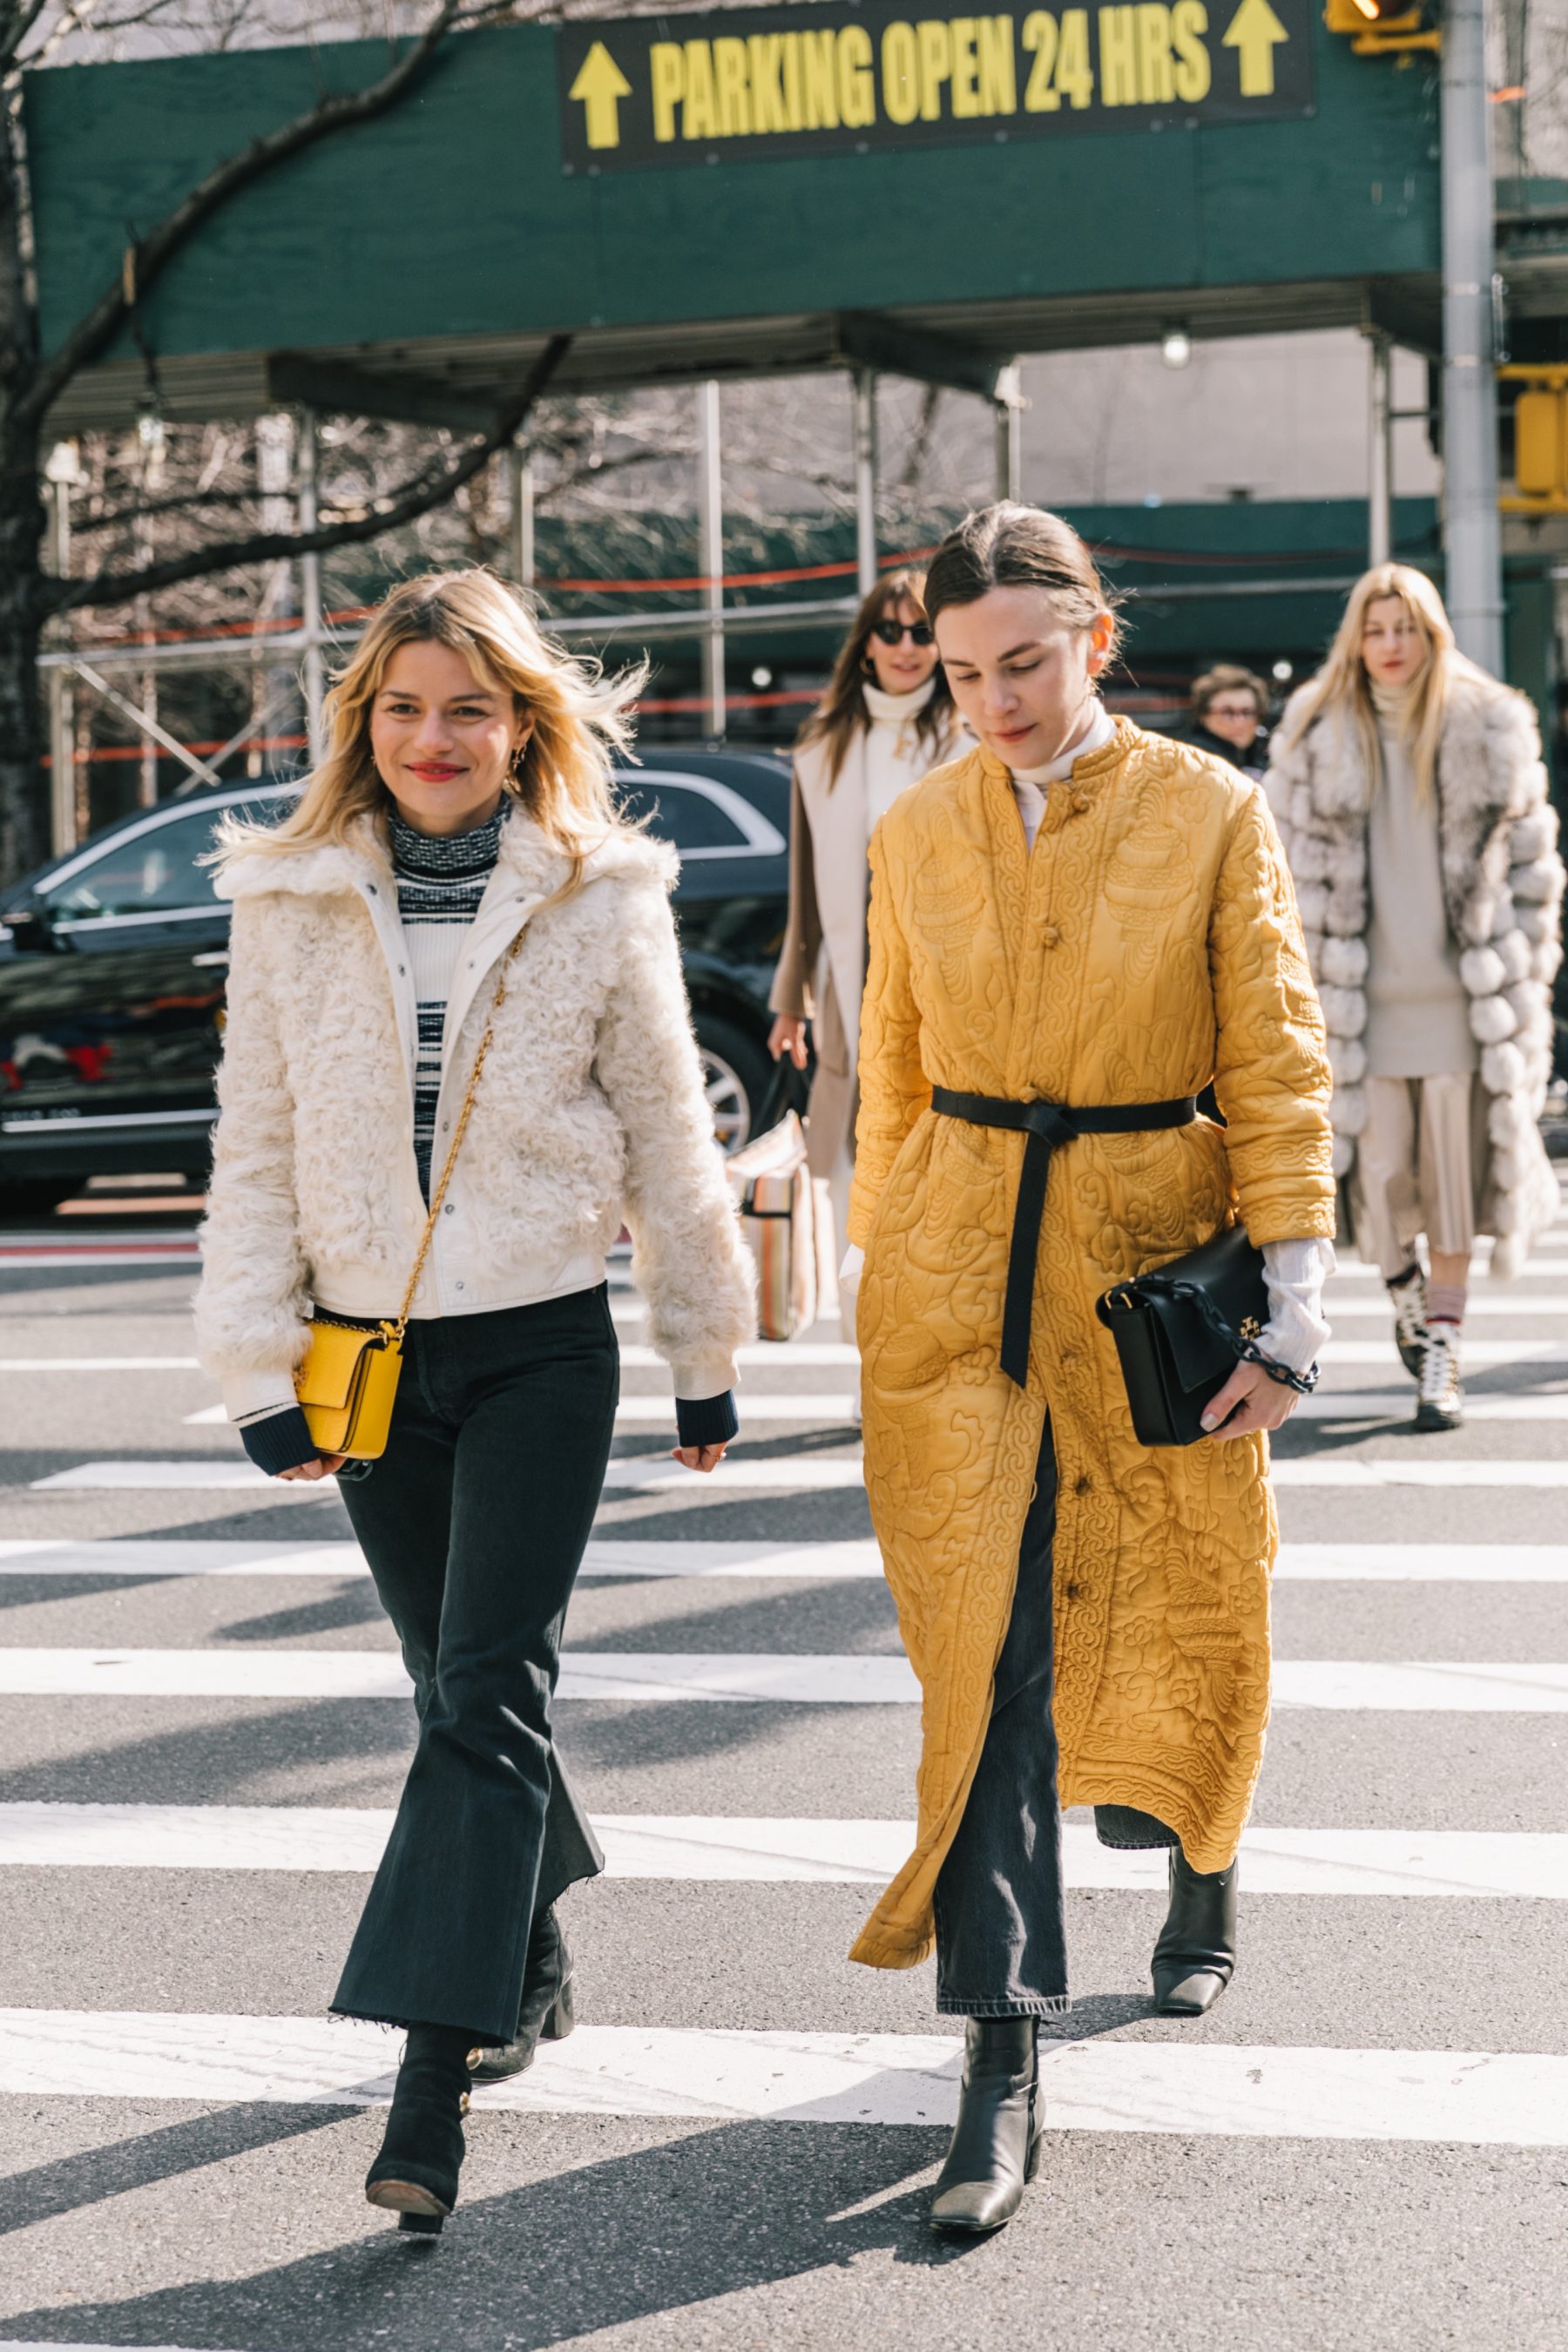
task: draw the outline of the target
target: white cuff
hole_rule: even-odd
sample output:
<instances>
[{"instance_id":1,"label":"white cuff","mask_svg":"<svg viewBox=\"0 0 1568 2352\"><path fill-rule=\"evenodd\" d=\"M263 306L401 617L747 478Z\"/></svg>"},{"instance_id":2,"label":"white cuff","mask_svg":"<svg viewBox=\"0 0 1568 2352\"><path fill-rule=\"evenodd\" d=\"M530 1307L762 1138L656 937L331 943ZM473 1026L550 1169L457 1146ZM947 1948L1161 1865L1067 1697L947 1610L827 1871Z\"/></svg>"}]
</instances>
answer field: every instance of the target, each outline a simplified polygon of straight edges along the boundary
<instances>
[{"instance_id":1,"label":"white cuff","mask_svg":"<svg viewBox=\"0 0 1568 2352\"><path fill-rule=\"evenodd\" d=\"M850 1244L847 1249L838 1271L837 1279L840 1289L853 1298L857 1292L864 1266L864 1252L859 1245Z\"/></svg>"},{"instance_id":2,"label":"white cuff","mask_svg":"<svg viewBox=\"0 0 1568 2352\"><path fill-rule=\"evenodd\" d=\"M668 1358L675 1396L689 1402L709 1400L741 1387L741 1378L735 1357L728 1352L712 1353Z\"/></svg>"},{"instance_id":3,"label":"white cuff","mask_svg":"<svg viewBox=\"0 0 1568 2352\"><path fill-rule=\"evenodd\" d=\"M237 1423L268 1416L293 1407L298 1402L291 1374L285 1372L243 1372L226 1377L221 1383L223 1404L230 1423Z\"/></svg>"},{"instance_id":4,"label":"white cuff","mask_svg":"<svg viewBox=\"0 0 1568 2352\"><path fill-rule=\"evenodd\" d=\"M1332 1244L1324 1238L1274 1241L1262 1246L1271 1318L1257 1342L1262 1352L1299 1375L1304 1375L1317 1360L1331 1331L1323 1311L1322 1290L1336 1264Z\"/></svg>"}]
</instances>

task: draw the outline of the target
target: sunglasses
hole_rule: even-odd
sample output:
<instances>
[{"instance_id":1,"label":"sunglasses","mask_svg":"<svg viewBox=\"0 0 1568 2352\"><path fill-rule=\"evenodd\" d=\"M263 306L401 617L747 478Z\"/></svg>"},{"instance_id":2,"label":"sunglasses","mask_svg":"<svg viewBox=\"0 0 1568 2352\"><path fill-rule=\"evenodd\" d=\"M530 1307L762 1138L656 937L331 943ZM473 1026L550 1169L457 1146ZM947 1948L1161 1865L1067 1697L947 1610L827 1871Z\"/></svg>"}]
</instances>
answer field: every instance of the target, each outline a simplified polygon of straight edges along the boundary
<instances>
[{"instance_id":1,"label":"sunglasses","mask_svg":"<svg viewBox=\"0 0 1568 2352\"><path fill-rule=\"evenodd\" d=\"M924 647L933 644L932 628L927 623L904 624L893 618L888 617L876 621L870 633L889 647L900 646L906 634L915 646Z\"/></svg>"}]
</instances>

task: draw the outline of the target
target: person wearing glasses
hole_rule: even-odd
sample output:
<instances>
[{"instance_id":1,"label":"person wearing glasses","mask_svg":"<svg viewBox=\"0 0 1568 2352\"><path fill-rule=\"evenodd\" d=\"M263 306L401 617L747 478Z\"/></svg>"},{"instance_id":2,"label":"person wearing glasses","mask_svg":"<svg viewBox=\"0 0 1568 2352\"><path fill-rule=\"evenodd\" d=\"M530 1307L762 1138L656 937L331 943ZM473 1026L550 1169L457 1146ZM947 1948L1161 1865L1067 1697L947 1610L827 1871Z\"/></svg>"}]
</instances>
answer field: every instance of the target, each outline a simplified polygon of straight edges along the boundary
<instances>
[{"instance_id":1,"label":"person wearing glasses","mask_svg":"<svg viewBox=\"0 0 1568 2352\"><path fill-rule=\"evenodd\" d=\"M1240 666L1224 664L1214 667L1196 679L1191 690L1189 720L1180 739L1225 761L1256 781L1265 774L1268 760L1268 689L1262 679Z\"/></svg>"},{"instance_id":2,"label":"person wearing glasses","mask_svg":"<svg viewBox=\"0 0 1568 2352\"><path fill-rule=\"evenodd\" d=\"M787 1054L798 1070L806 1068L808 1021L816 1056L807 1121L810 1173L829 1181L838 1232L843 1230L853 1158L859 1009L865 977L870 835L899 793L954 754L960 728L922 605L923 574L902 568L887 574L863 601L820 704L803 728L795 748L790 830L790 886L786 931L769 1000L775 1014L768 1046L775 1060Z\"/></svg>"}]
</instances>

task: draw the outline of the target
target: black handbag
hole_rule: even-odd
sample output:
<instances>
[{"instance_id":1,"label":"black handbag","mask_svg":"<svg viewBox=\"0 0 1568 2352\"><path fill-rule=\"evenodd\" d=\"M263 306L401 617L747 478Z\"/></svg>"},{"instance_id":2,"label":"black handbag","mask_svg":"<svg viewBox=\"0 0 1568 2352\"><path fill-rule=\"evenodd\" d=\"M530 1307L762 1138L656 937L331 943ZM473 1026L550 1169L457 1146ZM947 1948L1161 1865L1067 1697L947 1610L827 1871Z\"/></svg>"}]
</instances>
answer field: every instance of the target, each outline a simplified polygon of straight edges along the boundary
<instances>
[{"instance_id":1,"label":"black handbag","mask_svg":"<svg viewBox=\"0 0 1568 2352\"><path fill-rule=\"evenodd\" d=\"M1201 1414L1242 1360L1258 1362L1278 1381L1307 1393L1316 1383L1316 1370L1303 1379L1265 1358L1255 1344L1270 1314L1262 1252L1251 1244L1243 1226L1236 1223L1196 1250L1156 1270L1118 1285L1097 1301L1097 1315L1115 1340L1138 1443L1147 1447L1190 1444L1211 1433L1201 1427Z\"/></svg>"}]
</instances>

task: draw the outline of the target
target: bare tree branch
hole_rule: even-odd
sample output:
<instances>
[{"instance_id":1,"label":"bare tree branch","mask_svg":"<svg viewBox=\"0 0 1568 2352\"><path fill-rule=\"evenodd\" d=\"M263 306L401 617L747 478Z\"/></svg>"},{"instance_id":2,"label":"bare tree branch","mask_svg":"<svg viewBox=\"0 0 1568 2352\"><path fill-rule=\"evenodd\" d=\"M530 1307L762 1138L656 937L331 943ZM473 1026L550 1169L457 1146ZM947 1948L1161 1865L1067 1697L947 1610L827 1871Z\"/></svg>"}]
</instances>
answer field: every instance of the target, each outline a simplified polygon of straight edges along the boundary
<instances>
[{"instance_id":1,"label":"bare tree branch","mask_svg":"<svg viewBox=\"0 0 1568 2352\"><path fill-rule=\"evenodd\" d=\"M153 230L127 248L120 276L73 329L58 351L41 366L29 391L16 404L17 422L35 428L77 373L100 356L178 252L209 219L244 188L281 163L347 127L374 119L397 102L427 68L458 12L458 0L442 0L426 31L376 83L355 92L328 92L307 112L259 139L211 171Z\"/></svg>"},{"instance_id":2,"label":"bare tree branch","mask_svg":"<svg viewBox=\"0 0 1568 2352\"><path fill-rule=\"evenodd\" d=\"M232 506L259 503L264 494L253 486L242 489L194 491L159 500L134 503L100 515L73 514L72 530L81 536L202 507Z\"/></svg>"},{"instance_id":3,"label":"bare tree branch","mask_svg":"<svg viewBox=\"0 0 1568 2352\"><path fill-rule=\"evenodd\" d=\"M237 541L220 541L122 573L100 573L87 579L46 581L46 609L57 614L79 608L118 604L216 572L330 551L375 539L416 520L447 501L520 432L533 404L563 359L573 339L563 334L551 339L516 394L498 416L493 429L432 480L427 471L359 518L304 533L262 532Z\"/></svg>"},{"instance_id":4,"label":"bare tree branch","mask_svg":"<svg viewBox=\"0 0 1568 2352\"><path fill-rule=\"evenodd\" d=\"M48 4L48 0L24 0L24 5L14 12L0 37L0 72L8 72L14 64L22 45Z\"/></svg>"}]
</instances>

